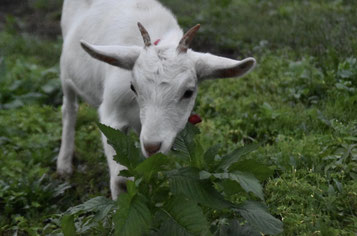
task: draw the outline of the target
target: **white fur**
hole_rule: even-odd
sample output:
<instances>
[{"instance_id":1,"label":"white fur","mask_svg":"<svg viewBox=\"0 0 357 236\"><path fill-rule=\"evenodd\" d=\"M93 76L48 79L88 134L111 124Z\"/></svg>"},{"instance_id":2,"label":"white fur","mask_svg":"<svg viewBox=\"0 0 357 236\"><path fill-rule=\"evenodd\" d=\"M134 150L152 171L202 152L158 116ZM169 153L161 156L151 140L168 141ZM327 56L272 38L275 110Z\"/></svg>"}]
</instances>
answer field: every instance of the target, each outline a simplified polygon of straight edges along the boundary
<instances>
[{"instance_id":1,"label":"white fur","mask_svg":"<svg viewBox=\"0 0 357 236\"><path fill-rule=\"evenodd\" d=\"M218 77L235 77L244 75L254 67L256 61L252 58L248 58L242 61L238 61L207 54L200 53L190 50L186 53L178 53L177 47L183 33L172 13L155 0L65 0L61 24L64 38L63 49L60 62L63 93L63 121L62 142L57 164L57 171L61 174L72 174L72 157L74 149L74 131L77 107L76 95L81 96L84 100L98 109L100 122L115 128L125 131L131 128L140 134L140 139L143 155L150 156L144 145L161 143L159 151L165 153L169 151L178 132L183 129L193 108L197 92L197 83L204 79ZM125 169L113 160L114 151L103 136L103 143L105 152L110 170L110 184L113 200L123 190L118 186L126 180L118 176L119 171ZM148 31L152 41L161 40L157 46L144 47L143 39L137 26L137 22L141 22ZM183 98L184 93L189 90L194 91L191 98ZM112 65L102 62L103 57L109 58ZM130 88L131 84L135 87L136 95ZM84 47L88 53L80 45L81 39Z\"/></svg>"}]
</instances>

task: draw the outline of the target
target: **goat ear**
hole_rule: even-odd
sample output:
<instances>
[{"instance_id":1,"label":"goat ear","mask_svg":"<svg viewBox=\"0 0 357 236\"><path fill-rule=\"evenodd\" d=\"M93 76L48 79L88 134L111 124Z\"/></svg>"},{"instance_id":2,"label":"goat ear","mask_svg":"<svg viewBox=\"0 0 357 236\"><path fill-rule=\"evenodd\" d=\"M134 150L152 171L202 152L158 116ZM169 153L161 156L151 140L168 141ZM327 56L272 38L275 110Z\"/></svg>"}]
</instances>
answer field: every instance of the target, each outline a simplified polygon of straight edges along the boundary
<instances>
[{"instance_id":1,"label":"goat ear","mask_svg":"<svg viewBox=\"0 0 357 236\"><path fill-rule=\"evenodd\" d=\"M83 40L80 41L81 45L84 50L90 55L94 58L107 63L124 69L131 70L140 54L141 50L141 47L133 46L99 46L90 44Z\"/></svg>"},{"instance_id":2,"label":"goat ear","mask_svg":"<svg viewBox=\"0 0 357 236\"><path fill-rule=\"evenodd\" d=\"M204 53L193 52L197 75L199 80L219 78L223 78L240 77L246 74L254 68L256 63L255 59L251 57L245 59L241 61L235 60L230 59L213 55L208 53L204 54Z\"/></svg>"}]
</instances>

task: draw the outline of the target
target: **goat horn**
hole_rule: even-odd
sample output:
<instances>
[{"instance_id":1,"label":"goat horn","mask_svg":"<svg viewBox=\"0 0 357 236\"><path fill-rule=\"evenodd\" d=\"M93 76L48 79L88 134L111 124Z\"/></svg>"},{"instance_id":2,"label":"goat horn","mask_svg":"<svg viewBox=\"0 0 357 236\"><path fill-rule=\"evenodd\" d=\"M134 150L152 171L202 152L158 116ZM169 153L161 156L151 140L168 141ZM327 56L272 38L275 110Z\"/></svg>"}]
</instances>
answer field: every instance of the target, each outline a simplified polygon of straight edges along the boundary
<instances>
[{"instance_id":1,"label":"goat horn","mask_svg":"<svg viewBox=\"0 0 357 236\"><path fill-rule=\"evenodd\" d=\"M199 29L200 28L200 24L197 24L197 25L193 27L188 31L185 34L180 41L178 46L177 49L179 53L186 53L190 45L192 40L196 33Z\"/></svg>"},{"instance_id":2,"label":"goat horn","mask_svg":"<svg viewBox=\"0 0 357 236\"><path fill-rule=\"evenodd\" d=\"M145 46L146 47L152 46L151 45L151 40L149 34L142 24L139 21L137 24L143 38L143 39Z\"/></svg>"}]
</instances>

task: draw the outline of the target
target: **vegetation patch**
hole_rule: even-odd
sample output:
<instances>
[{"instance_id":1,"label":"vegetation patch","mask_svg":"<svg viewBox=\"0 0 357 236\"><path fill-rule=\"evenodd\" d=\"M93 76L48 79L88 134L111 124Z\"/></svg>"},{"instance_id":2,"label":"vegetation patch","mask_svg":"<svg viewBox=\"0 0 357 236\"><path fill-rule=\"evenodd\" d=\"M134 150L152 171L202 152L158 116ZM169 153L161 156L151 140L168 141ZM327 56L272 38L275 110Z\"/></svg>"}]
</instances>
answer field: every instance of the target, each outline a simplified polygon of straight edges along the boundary
<instances>
[{"instance_id":1,"label":"vegetation patch","mask_svg":"<svg viewBox=\"0 0 357 236\"><path fill-rule=\"evenodd\" d=\"M197 234L204 231L223 236L233 232L251 235L257 231L269 234L281 232L279 220L283 223L283 232L279 235L354 235L357 230L357 113L355 108L357 103L356 12L356 1L258 1L231 0L219 1L182 1L164 0L186 29L197 23L202 23L202 29L195 39L195 49L241 58L252 55L259 61L256 69L246 77L239 79L208 81L201 84L195 110L204 120L197 127L201 132L193 138L194 156L188 157L179 152L165 156L160 155L144 160L135 158L124 164L130 167L126 174L136 176L136 180L128 183L128 193L121 196L117 202L110 200L108 167L102 149L96 111L85 104L80 104L76 130L75 173L69 180L60 179L55 173L55 165L60 145L61 121L61 94L58 65L61 47L61 37L45 38L26 26L29 15L21 17L31 11L58 21L59 4L33 0L22 13L8 11L1 15L0 56L0 234L37 235L63 233L67 235L76 234L110 235L115 233L170 232ZM224 155L250 149L254 151L241 155L237 163ZM268 219L278 227L269 228L269 224L254 220ZM204 195L208 190L216 193ZM219 169L219 163L227 167ZM136 227L131 226L134 217ZM153 167L152 171L146 171L148 167Z\"/></svg>"},{"instance_id":2,"label":"vegetation patch","mask_svg":"<svg viewBox=\"0 0 357 236\"><path fill-rule=\"evenodd\" d=\"M214 147L206 150L200 144L195 136L200 131L190 124L180 133L175 142L172 155L157 154L146 159L142 155L137 139L133 139L121 132L100 124L100 128L116 151L115 160L122 165L126 166L127 170L121 171L119 176L135 178L127 182L127 193L120 194L116 203L101 197L94 198L78 206L70 208L62 218L62 228L64 232L70 229L74 232L86 233L97 229L99 224L109 232L113 232L117 235L141 235L148 232L152 235L202 235L218 234L223 230L229 230L239 235L259 235L259 232L275 235L283 231L282 223L267 212L264 204L260 203L264 198L262 187L255 175L264 180L271 175L272 171L254 161L243 161L241 157L256 149L259 145L252 145L244 147L224 156L217 155L218 148ZM239 194L240 200L232 196Z\"/></svg>"}]
</instances>

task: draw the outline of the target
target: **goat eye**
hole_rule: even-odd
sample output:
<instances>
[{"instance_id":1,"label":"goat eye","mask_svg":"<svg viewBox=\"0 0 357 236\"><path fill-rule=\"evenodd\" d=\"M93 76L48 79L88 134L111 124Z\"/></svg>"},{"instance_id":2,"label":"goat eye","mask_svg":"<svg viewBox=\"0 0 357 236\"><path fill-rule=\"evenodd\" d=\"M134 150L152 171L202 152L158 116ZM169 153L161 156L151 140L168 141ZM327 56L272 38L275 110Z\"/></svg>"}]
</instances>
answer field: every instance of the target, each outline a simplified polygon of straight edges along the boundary
<instances>
[{"instance_id":1,"label":"goat eye","mask_svg":"<svg viewBox=\"0 0 357 236\"><path fill-rule=\"evenodd\" d=\"M194 92L195 91L189 90L185 91L185 92L182 98L184 99L188 99L191 98Z\"/></svg>"},{"instance_id":2,"label":"goat eye","mask_svg":"<svg viewBox=\"0 0 357 236\"><path fill-rule=\"evenodd\" d=\"M131 84L130 88L136 95L137 93L134 86L132 85L134 84Z\"/></svg>"}]
</instances>

